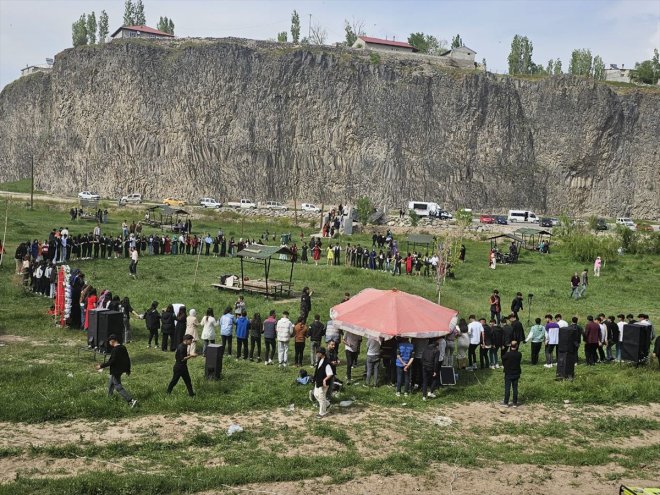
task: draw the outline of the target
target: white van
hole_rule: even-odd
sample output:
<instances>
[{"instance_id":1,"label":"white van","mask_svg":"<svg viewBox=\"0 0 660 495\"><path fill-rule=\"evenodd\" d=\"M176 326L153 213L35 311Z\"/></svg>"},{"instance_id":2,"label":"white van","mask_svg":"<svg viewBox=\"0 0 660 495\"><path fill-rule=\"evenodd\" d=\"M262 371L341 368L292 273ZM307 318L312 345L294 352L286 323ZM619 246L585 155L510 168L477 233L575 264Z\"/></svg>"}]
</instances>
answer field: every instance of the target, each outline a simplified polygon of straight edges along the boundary
<instances>
[{"instance_id":1,"label":"white van","mask_svg":"<svg viewBox=\"0 0 660 495\"><path fill-rule=\"evenodd\" d=\"M538 217L532 211L520 210L509 210L507 219L509 223L538 223L539 221Z\"/></svg>"},{"instance_id":2,"label":"white van","mask_svg":"<svg viewBox=\"0 0 660 495\"><path fill-rule=\"evenodd\" d=\"M410 201L408 204L408 210L413 210L417 215L422 216L436 216L437 212L440 210L440 206L436 203L432 202L414 201Z\"/></svg>"},{"instance_id":3,"label":"white van","mask_svg":"<svg viewBox=\"0 0 660 495\"><path fill-rule=\"evenodd\" d=\"M222 205L221 203L217 201L213 198L205 197L207 198L202 198L200 201L200 206L204 207L205 208L209 208L216 209L221 207Z\"/></svg>"},{"instance_id":4,"label":"white van","mask_svg":"<svg viewBox=\"0 0 660 495\"><path fill-rule=\"evenodd\" d=\"M129 203L138 204L142 203L142 195L139 193L132 193L122 197L120 200L120 204L127 204Z\"/></svg>"},{"instance_id":5,"label":"white van","mask_svg":"<svg viewBox=\"0 0 660 495\"><path fill-rule=\"evenodd\" d=\"M626 227L631 230L636 230L636 224L633 222L631 218L625 217L620 217L616 219L616 224L622 225Z\"/></svg>"},{"instance_id":6,"label":"white van","mask_svg":"<svg viewBox=\"0 0 660 495\"><path fill-rule=\"evenodd\" d=\"M309 212L319 212L322 210L314 204L304 203L301 206L301 210Z\"/></svg>"}]
</instances>

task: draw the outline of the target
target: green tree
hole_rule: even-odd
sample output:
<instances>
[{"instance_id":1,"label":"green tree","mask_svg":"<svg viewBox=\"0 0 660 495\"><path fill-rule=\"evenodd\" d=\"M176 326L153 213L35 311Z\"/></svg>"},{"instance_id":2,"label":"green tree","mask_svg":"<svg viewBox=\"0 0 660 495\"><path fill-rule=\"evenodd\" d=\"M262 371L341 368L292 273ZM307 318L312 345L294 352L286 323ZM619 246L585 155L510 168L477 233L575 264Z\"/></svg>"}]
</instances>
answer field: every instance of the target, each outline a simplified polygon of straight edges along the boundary
<instances>
[{"instance_id":1,"label":"green tree","mask_svg":"<svg viewBox=\"0 0 660 495\"><path fill-rule=\"evenodd\" d=\"M277 41L280 42L287 42L287 32L285 31L281 32L280 31L277 35Z\"/></svg>"},{"instance_id":2,"label":"green tree","mask_svg":"<svg viewBox=\"0 0 660 495\"><path fill-rule=\"evenodd\" d=\"M482 65L485 73L486 71L487 73L487 62L485 58L482 58Z\"/></svg>"},{"instance_id":3,"label":"green tree","mask_svg":"<svg viewBox=\"0 0 660 495\"><path fill-rule=\"evenodd\" d=\"M652 63L656 80L657 81L660 77L660 56L659 52L657 48L655 48L654 51L654 55L652 59Z\"/></svg>"},{"instance_id":4,"label":"green tree","mask_svg":"<svg viewBox=\"0 0 660 495\"><path fill-rule=\"evenodd\" d=\"M102 10L99 17L98 34L98 42L102 44L106 42L109 32L109 25L108 16L105 10Z\"/></svg>"},{"instance_id":5,"label":"green tree","mask_svg":"<svg viewBox=\"0 0 660 495\"><path fill-rule=\"evenodd\" d=\"M647 60L640 63L636 63L634 69L631 74L631 79L636 82L640 83L653 85L657 83L658 79L656 75L654 69L652 60Z\"/></svg>"},{"instance_id":6,"label":"green tree","mask_svg":"<svg viewBox=\"0 0 660 495\"><path fill-rule=\"evenodd\" d=\"M97 23L96 18L94 10L92 13L87 16L86 27L88 42L91 45L96 44L96 37Z\"/></svg>"},{"instance_id":7,"label":"green tree","mask_svg":"<svg viewBox=\"0 0 660 495\"><path fill-rule=\"evenodd\" d=\"M464 46L463 42L460 36L460 34L456 34L453 38L452 41L451 48L457 48L463 46Z\"/></svg>"},{"instance_id":8,"label":"green tree","mask_svg":"<svg viewBox=\"0 0 660 495\"><path fill-rule=\"evenodd\" d=\"M593 60L593 78L596 80L605 80L605 65L601 57L597 55Z\"/></svg>"},{"instance_id":9,"label":"green tree","mask_svg":"<svg viewBox=\"0 0 660 495\"><path fill-rule=\"evenodd\" d=\"M157 27L158 30L166 33L174 35L174 25L173 20L168 18L169 17L160 17L159 20Z\"/></svg>"},{"instance_id":10,"label":"green tree","mask_svg":"<svg viewBox=\"0 0 660 495\"><path fill-rule=\"evenodd\" d=\"M568 73L572 75L592 77L593 63L593 59L589 49L576 49L572 51Z\"/></svg>"},{"instance_id":11,"label":"green tree","mask_svg":"<svg viewBox=\"0 0 660 495\"><path fill-rule=\"evenodd\" d=\"M546 70L547 73L551 75L554 74L554 60L552 59L551 58L548 62Z\"/></svg>"},{"instance_id":12,"label":"green tree","mask_svg":"<svg viewBox=\"0 0 660 495\"><path fill-rule=\"evenodd\" d=\"M136 25L146 25L146 19L143 2L142 0L138 0L134 6L134 14L133 18Z\"/></svg>"},{"instance_id":13,"label":"green tree","mask_svg":"<svg viewBox=\"0 0 660 495\"><path fill-rule=\"evenodd\" d=\"M175 33L175 25L172 19L170 18L168 22L168 30L167 32L172 35L176 34Z\"/></svg>"},{"instance_id":14,"label":"green tree","mask_svg":"<svg viewBox=\"0 0 660 495\"><path fill-rule=\"evenodd\" d=\"M532 61L533 45L531 41L525 36L515 35L512 41L510 53L508 57L508 66L510 75L519 75L532 74L534 69L534 65Z\"/></svg>"},{"instance_id":15,"label":"green tree","mask_svg":"<svg viewBox=\"0 0 660 495\"><path fill-rule=\"evenodd\" d=\"M410 217L411 226L415 227L418 225L419 221L419 215L413 209L409 209L408 211L409 219Z\"/></svg>"},{"instance_id":16,"label":"green tree","mask_svg":"<svg viewBox=\"0 0 660 495\"><path fill-rule=\"evenodd\" d=\"M293 43L299 43L300 39L300 19L298 14L295 9L292 14L291 21L291 27L290 31L292 36Z\"/></svg>"},{"instance_id":17,"label":"green tree","mask_svg":"<svg viewBox=\"0 0 660 495\"><path fill-rule=\"evenodd\" d=\"M560 59L556 59L555 61L554 68L554 75L558 75L562 74L562 63Z\"/></svg>"},{"instance_id":18,"label":"green tree","mask_svg":"<svg viewBox=\"0 0 660 495\"><path fill-rule=\"evenodd\" d=\"M363 197L357 200L356 207L358 219L362 226L368 225L369 219L373 212L373 205L371 201L368 197Z\"/></svg>"},{"instance_id":19,"label":"green tree","mask_svg":"<svg viewBox=\"0 0 660 495\"><path fill-rule=\"evenodd\" d=\"M83 45L87 45L88 41L86 16L84 13L77 21L72 24L72 38L73 46L75 47Z\"/></svg>"},{"instance_id":20,"label":"green tree","mask_svg":"<svg viewBox=\"0 0 660 495\"><path fill-rule=\"evenodd\" d=\"M125 7L123 19L123 25L128 26L135 25L135 8L131 0L125 0Z\"/></svg>"},{"instance_id":21,"label":"green tree","mask_svg":"<svg viewBox=\"0 0 660 495\"><path fill-rule=\"evenodd\" d=\"M407 40L409 44L416 48L421 53L434 55L438 55L443 49L444 42L439 41L435 36L425 34L421 32L411 33Z\"/></svg>"},{"instance_id":22,"label":"green tree","mask_svg":"<svg viewBox=\"0 0 660 495\"><path fill-rule=\"evenodd\" d=\"M356 42L358 37L366 34L364 31L364 20L355 20L354 18L352 24L345 20L345 42L346 46L350 47Z\"/></svg>"}]
</instances>

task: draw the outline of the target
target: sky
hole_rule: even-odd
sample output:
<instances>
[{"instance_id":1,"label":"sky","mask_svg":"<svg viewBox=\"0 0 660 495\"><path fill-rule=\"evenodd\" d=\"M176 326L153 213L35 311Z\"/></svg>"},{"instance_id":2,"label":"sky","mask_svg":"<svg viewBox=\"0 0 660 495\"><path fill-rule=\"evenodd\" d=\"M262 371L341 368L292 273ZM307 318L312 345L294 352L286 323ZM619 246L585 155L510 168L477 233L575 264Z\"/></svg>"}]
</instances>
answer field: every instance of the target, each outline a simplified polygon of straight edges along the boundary
<instances>
[{"instance_id":1,"label":"sky","mask_svg":"<svg viewBox=\"0 0 660 495\"><path fill-rule=\"evenodd\" d=\"M617 64L632 68L636 62L651 58L655 47L660 48L660 0L464 0L460 1L426 0L351 0L144 0L147 24L155 28L160 16L171 17L175 24L175 34L180 37L240 37L266 40L275 38L279 31L289 31L291 12L297 10L301 19L301 37L307 34L311 17L311 25L319 25L328 32L328 43L344 41L344 20L362 22L368 36L404 40L413 32L423 32L451 42L453 35L460 34L464 44L477 52L477 60L486 59L489 71L506 74L511 41L515 34L527 36L533 43L533 61L546 65L549 59L561 58L566 72L572 49L587 48L602 57L606 65ZM111 33L122 24L124 0L0 0L0 89L18 77L22 67L40 63L71 46L71 25L81 14L95 11L97 18L104 8L108 14Z\"/></svg>"}]
</instances>

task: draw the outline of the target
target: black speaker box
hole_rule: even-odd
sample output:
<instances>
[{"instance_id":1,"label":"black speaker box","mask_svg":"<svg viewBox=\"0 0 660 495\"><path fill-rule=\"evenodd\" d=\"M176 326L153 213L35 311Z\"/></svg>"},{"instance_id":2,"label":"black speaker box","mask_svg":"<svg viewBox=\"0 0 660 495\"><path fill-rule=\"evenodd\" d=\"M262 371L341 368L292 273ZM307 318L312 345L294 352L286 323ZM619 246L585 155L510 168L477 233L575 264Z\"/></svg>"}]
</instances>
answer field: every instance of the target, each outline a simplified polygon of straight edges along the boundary
<instances>
[{"instance_id":1,"label":"black speaker box","mask_svg":"<svg viewBox=\"0 0 660 495\"><path fill-rule=\"evenodd\" d=\"M209 344L206 348L205 375L206 379L212 379L216 380L220 378L222 371L222 364L224 353L224 346L216 344Z\"/></svg>"},{"instance_id":2,"label":"black speaker box","mask_svg":"<svg viewBox=\"0 0 660 495\"><path fill-rule=\"evenodd\" d=\"M622 361L632 361L638 363L644 361L648 356L649 345L652 327L648 325L630 324L625 324L623 330L623 336L621 352Z\"/></svg>"},{"instance_id":3,"label":"black speaker box","mask_svg":"<svg viewBox=\"0 0 660 495\"><path fill-rule=\"evenodd\" d=\"M88 339L93 347L99 348L103 352L108 351L107 346L107 339L110 335L115 334L119 342L123 343L124 332L123 321L123 315L121 311L98 310L91 310L89 314Z\"/></svg>"},{"instance_id":4,"label":"black speaker box","mask_svg":"<svg viewBox=\"0 0 660 495\"><path fill-rule=\"evenodd\" d=\"M452 385L456 385L456 381L455 377L454 368L451 366L440 366L440 381L441 385L445 386Z\"/></svg>"}]
</instances>

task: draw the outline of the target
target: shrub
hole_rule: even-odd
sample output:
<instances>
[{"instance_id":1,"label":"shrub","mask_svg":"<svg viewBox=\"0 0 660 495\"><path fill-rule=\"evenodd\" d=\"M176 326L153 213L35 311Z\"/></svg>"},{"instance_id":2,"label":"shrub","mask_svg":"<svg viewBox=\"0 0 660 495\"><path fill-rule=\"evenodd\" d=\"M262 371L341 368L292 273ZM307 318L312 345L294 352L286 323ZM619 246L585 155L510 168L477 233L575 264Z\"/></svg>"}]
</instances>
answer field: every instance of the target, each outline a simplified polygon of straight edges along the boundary
<instances>
[{"instance_id":1,"label":"shrub","mask_svg":"<svg viewBox=\"0 0 660 495\"><path fill-rule=\"evenodd\" d=\"M356 207L357 209L357 214L359 222L364 226L368 225L369 218L373 212L373 205L371 201L368 197L363 197L358 199Z\"/></svg>"},{"instance_id":2,"label":"shrub","mask_svg":"<svg viewBox=\"0 0 660 495\"><path fill-rule=\"evenodd\" d=\"M576 231L571 234L562 238L566 250L574 260L586 263L591 262L599 255L605 262L612 263L617 260L618 241L610 237L602 237L587 233Z\"/></svg>"},{"instance_id":3,"label":"shrub","mask_svg":"<svg viewBox=\"0 0 660 495\"><path fill-rule=\"evenodd\" d=\"M381 60L380 56L378 53L372 52L370 54L370 60L372 64L376 65L380 64Z\"/></svg>"},{"instance_id":4,"label":"shrub","mask_svg":"<svg viewBox=\"0 0 660 495\"><path fill-rule=\"evenodd\" d=\"M623 250L627 253L636 254L638 250L639 233L628 228L622 225L616 225L616 236L620 243Z\"/></svg>"},{"instance_id":5,"label":"shrub","mask_svg":"<svg viewBox=\"0 0 660 495\"><path fill-rule=\"evenodd\" d=\"M419 217L415 211L411 209L408 212L411 223L412 226L415 227L418 225L419 221Z\"/></svg>"}]
</instances>

